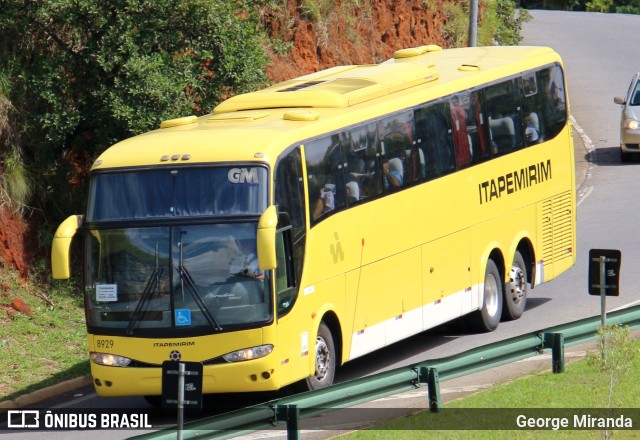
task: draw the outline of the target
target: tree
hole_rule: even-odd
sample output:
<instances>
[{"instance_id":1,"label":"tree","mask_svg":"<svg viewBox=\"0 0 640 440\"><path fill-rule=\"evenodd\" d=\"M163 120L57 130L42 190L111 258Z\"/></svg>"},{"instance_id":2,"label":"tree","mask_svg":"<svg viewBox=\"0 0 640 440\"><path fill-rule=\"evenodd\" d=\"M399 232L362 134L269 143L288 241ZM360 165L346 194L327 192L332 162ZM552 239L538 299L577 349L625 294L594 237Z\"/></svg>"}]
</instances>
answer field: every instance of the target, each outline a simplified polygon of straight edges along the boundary
<instances>
[{"instance_id":1,"label":"tree","mask_svg":"<svg viewBox=\"0 0 640 440\"><path fill-rule=\"evenodd\" d=\"M70 183L78 183L77 188L85 188L83 179L88 167L99 153L115 142L158 126L162 119L205 113L226 96L254 89L266 83L264 68L266 62L252 2L212 0L117 0L106 2L87 0L58 0L52 3L33 0L4 0L0 9L0 74L9 79L8 98L19 115L19 126L12 127L19 142L20 155L35 175L39 176L37 189L40 199L31 202L53 215L52 223L83 205L84 191L69 191Z\"/></svg>"},{"instance_id":2,"label":"tree","mask_svg":"<svg viewBox=\"0 0 640 440\"><path fill-rule=\"evenodd\" d=\"M587 10L590 11L609 12L614 3L614 0L592 0L586 4Z\"/></svg>"}]
</instances>

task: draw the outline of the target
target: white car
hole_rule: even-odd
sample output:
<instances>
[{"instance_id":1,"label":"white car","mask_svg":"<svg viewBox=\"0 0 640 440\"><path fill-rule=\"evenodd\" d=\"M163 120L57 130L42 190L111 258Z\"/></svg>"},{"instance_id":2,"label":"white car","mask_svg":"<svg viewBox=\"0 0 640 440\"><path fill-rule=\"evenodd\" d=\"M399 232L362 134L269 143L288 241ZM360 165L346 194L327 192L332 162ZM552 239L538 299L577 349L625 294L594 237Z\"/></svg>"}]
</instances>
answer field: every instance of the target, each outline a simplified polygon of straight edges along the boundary
<instances>
[{"instance_id":1,"label":"white car","mask_svg":"<svg viewBox=\"0 0 640 440\"><path fill-rule=\"evenodd\" d=\"M628 90L626 97L615 97L614 102L622 106L620 129L620 151L621 161L625 162L629 161L633 153L640 153L640 71L634 75Z\"/></svg>"}]
</instances>

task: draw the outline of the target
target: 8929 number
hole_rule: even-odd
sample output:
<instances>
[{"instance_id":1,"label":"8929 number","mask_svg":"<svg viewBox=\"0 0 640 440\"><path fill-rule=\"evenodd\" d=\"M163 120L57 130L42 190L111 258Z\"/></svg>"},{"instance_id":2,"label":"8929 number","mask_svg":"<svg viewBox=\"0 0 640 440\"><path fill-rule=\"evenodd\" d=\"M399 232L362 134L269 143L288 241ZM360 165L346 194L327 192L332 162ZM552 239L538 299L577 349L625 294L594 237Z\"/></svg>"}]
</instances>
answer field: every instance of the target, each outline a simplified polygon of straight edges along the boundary
<instances>
[{"instance_id":1,"label":"8929 number","mask_svg":"<svg viewBox=\"0 0 640 440\"><path fill-rule=\"evenodd\" d=\"M96 342L96 348L101 349L109 349L113 348L115 342L111 339L97 339Z\"/></svg>"}]
</instances>

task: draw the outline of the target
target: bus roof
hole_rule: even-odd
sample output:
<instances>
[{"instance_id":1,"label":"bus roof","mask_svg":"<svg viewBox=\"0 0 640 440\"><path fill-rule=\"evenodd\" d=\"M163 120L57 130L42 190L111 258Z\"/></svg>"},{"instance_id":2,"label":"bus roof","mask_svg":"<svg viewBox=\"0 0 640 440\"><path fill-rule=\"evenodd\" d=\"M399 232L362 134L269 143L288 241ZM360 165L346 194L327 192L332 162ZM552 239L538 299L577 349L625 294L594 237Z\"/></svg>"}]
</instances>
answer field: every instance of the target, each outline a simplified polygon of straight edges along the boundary
<instances>
[{"instance_id":1,"label":"bus roof","mask_svg":"<svg viewBox=\"0 0 640 440\"><path fill-rule=\"evenodd\" d=\"M407 108L538 66L560 61L559 57L552 49L543 47L498 46L452 49L442 50L439 46L428 45L396 51L392 59L377 65L352 65L335 67L282 82L262 90L235 96L219 104L211 114L197 118L193 116L164 121L159 129L119 142L104 152L94 164L93 169L162 165L248 161L273 163L284 149L295 143L353 124Z\"/></svg>"}]
</instances>

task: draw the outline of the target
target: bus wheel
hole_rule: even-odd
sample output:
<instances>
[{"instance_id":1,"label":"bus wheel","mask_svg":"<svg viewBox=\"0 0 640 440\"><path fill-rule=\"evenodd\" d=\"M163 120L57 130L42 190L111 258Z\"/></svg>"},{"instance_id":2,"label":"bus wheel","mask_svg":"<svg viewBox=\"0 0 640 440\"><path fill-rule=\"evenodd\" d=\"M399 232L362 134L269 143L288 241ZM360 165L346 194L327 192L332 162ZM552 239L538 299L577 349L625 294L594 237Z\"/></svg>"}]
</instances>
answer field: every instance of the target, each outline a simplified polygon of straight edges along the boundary
<instances>
[{"instance_id":1,"label":"bus wheel","mask_svg":"<svg viewBox=\"0 0 640 440\"><path fill-rule=\"evenodd\" d=\"M511 269L509 273L509 281L506 286L505 291L505 303L503 309L503 318L507 320L514 320L520 318L524 312L526 304L528 291L527 273L527 269L523 258L519 251L516 251Z\"/></svg>"},{"instance_id":2,"label":"bus wheel","mask_svg":"<svg viewBox=\"0 0 640 440\"><path fill-rule=\"evenodd\" d=\"M319 327L315 347L315 370L314 375L306 378L306 389L313 390L325 387L332 385L334 379L336 366L336 357L333 339L331 332L323 321Z\"/></svg>"},{"instance_id":3,"label":"bus wheel","mask_svg":"<svg viewBox=\"0 0 640 440\"><path fill-rule=\"evenodd\" d=\"M479 331L489 332L495 330L499 324L502 312L503 288L502 279L499 271L494 261L489 259L486 267L484 283L484 299L482 308L476 313L476 326Z\"/></svg>"}]
</instances>

